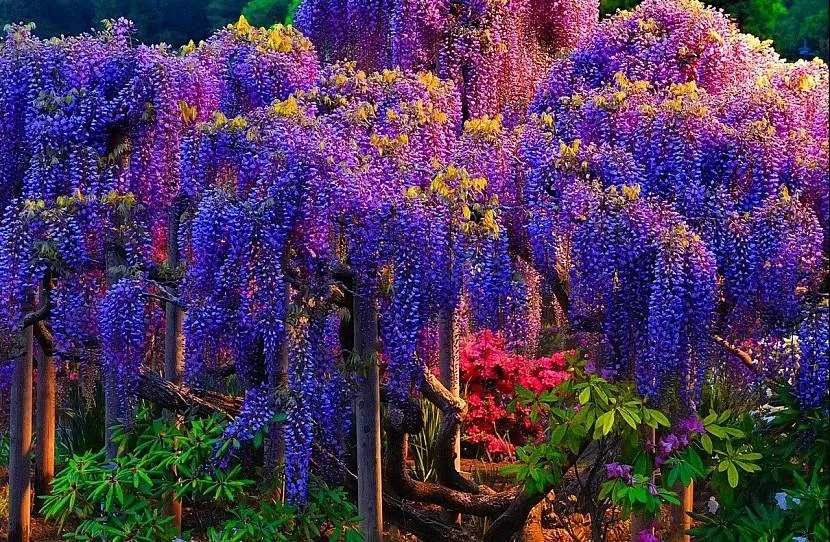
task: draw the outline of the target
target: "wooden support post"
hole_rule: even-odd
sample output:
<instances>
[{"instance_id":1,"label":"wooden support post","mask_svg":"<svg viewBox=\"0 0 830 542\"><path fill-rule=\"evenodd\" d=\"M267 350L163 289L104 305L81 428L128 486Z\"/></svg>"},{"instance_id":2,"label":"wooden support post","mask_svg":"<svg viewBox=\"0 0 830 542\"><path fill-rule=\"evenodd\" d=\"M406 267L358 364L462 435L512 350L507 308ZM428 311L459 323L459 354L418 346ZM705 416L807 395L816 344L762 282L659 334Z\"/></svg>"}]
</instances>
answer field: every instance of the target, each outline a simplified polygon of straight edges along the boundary
<instances>
[{"instance_id":1,"label":"wooden support post","mask_svg":"<svg viewBox=\"0 0 830 542\"><path fill-rule=\"evenodd\" d=\"M118 453L118 446L112 439L112 428L122 421L124 416L116 390L115 382L119 377L111 371L105 369L101 374L104 395L105 443L106 457L113 460ZM110 241L105 256L107 290L118 280L112 271L115 268L126 264L122 251ZM119 226L120 220L116 219L115 226ZM109 361L104 367L113 365Z\"/></svg>"},{"instance_id":2,"label":"wooden support post","mask_svg":"<svg viewBox=\"0 0 830 542\"><path fill-rule=\"evenodd\" d=\"M44 351L42 346L38 359L36 409L36 421L35 425L37 437L35 459L35 495L40 496L50 495L55 472L56 403L56 368L52 352ZM34 508L39 509L37 501Z\"/></svg>"},{"instance_id":3,"label":"wooden support post","mask_svg":"<svg viewBox=\"0 0 830 542\"><path fill-rule=\"evenodd\" d=\"M691 542L691 536L683 533L691 527L691 518L687 513L693 511L694 484L693 480L688 486L684 487L679 481L673 488L677 493L680 504L671 506L672 525L670 542Z\"/></svg>"},{"instance_id":4,"label":"wooden support post","mask_svg":"<svg viewBox=\"0 0 830 542\"><path fill-rule=\"evenodd\" d=\"M383 529L382 508L380 420L379 370L377 362L377 312L373 300L357 289L354 298L354 352L364 369L358 388L355 408L356 418L358 486L358 512L362 518L362 529L366 542L381 542Z\"/></svg>"},{"instance_id":5,"label":"wooden support post","mask_svg":"<svg viewBox=\"0 0 830 542\"><path fill-rule=\"evenodd\" d=\"M31 473L32 429L32 398L33 346L33 326L28 326L20 333L24 355L16 360L10 397L10 422L8 538L8 542L29 542L31 535L30 515L31 511Z\"/></svg>"},{"instance_id":6,"label":"wooden support post","mask_svg":"<svg viewBox=\"0 0 830 542\"><path fill-rule=\"evenodd\" d=\"M164 360L164 378L177 386L181 383L184 366L183 312L175 303L167 302L165 306L165 337ZM171 270L175 270L179 263L179 253L178 238L180 219L179 205L174 203L170 211L168 222L167 263ZM177 530L181 532L182 516L181 501L171 494L170 498L164 510L167 514L173 517L173 523ZM177 294L177 288L171 287L171 292ZM172 413L167 414L171 416L176 416Z\"/></svg>"},{"instance_id":7,"label":"wooden support post","mask_svg":"<svg viewBox=\"0 0 830 542\"><path fill-rule=\"evenodd\" d=\"M460 368L458 354L458 339L454 322L453 311L449 309L440 309L438 316L439 348L439 360L440 382L457 398L460 394ZM460 471L461 462L460 433L460 427L456 427L453 443L453 461L455 472ZM445 519L449 522L461 524L461 514L449 513Z\"/></svg>"},{"instance_id":8,"label":"wooden support post","mask_svg":"<svg viewBox=\"0 0 830 542\"><path fill-rule=\"evenodd\" d=\"M286 442L285 435L286 425L281 423L275 423L270 426L264 442L263 451L263 467L260 482L263 485L271 484L274 480L279 468L285 464ZM289 335L289 324L286 310L286 316L284 322L284 338L280 347L279 358L279 365L274 380L271 384L274 388L288 389L288 373L290 362L289 354L291 345ZM275 498L284 502L284 476L281 475L276 486ZM291 300L291 285L286 281L284 288L285 307L289 307ZM283 263L285 269L288 264L287 257Z\"/></svg>"}]
</instances>

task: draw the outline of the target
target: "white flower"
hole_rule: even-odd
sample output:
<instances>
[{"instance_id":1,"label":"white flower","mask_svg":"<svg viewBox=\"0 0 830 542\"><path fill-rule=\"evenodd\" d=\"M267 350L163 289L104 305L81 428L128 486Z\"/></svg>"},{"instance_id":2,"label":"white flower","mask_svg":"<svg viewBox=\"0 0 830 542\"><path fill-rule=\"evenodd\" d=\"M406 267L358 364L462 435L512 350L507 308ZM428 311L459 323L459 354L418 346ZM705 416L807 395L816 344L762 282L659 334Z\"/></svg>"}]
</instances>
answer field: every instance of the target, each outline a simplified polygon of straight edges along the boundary
<instances>
[{"instance_id":1,"label":"white flower","mask_svg":"<svg viewBox=\"0 0 830 542\"><path fill-rule=\"evenodd\" d=\"M787 494L783 492L777 492L774 497L780 509L784 510L788 510Z\"/></svg>"},{"instance_id":2,"label":"white flower","mask_svg":"<svg viewBox=\"0 0 830 542\"><path fill-rule=\"evenodd\" d=\"M710 496L707 504L708 510L710 514L715 514L718 510L720 506L719 502L718 502L714 496Z\"/></svg>"}]
</instances>

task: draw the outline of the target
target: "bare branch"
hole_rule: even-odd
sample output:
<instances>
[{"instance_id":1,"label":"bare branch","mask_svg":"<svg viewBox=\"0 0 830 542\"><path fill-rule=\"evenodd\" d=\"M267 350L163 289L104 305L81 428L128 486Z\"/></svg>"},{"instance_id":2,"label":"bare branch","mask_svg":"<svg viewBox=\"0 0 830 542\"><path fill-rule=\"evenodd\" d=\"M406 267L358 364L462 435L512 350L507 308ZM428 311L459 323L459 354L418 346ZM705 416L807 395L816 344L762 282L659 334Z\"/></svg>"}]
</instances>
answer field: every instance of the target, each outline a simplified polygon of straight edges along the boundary
<instances>
[{"instance_id":1,"label":"bare branch","mask_svg":"<svg viewBox=\"0 0 830 542\"><path fill-rule=\"evenodd\" d=\"M716 343L732 353L741 360L746 367L756 374L759 372L759 368L749 353L741 349L718 335L714 335L713 339Z\"/></svg>"}]
</instances>

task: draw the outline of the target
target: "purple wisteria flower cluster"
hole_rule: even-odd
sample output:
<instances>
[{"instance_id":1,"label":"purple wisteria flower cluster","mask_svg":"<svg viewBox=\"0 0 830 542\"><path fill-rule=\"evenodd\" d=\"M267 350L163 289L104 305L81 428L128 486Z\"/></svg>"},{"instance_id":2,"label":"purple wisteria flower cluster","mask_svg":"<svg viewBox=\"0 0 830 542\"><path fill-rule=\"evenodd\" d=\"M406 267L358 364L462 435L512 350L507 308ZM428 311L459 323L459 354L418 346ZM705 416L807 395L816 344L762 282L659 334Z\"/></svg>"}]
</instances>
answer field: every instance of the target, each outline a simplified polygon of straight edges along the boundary
<instances>
[{"instance_id":1,"label":"purple wisteria flower cluster","mask_svg":"<svg viewBox=\"0 0 830 542\"><path fill-rule=\"evenodd\" d=\"M739 32L726 16L693 0L649 1L598 23L598 2L565 0L394 2L303 0L297 15L298 27L255 28L243 19L182 50L138 44L129 20L107 21L102 31L53 40L38 40L27 25L10 26L0 47L0 313L3 327L17 330L24 305L44 293L43 278L48 276L58 355L100 347L106 384L127 412L142 363L155 363L161 318L157 297L173 296L158 281L170 280L184 312L185 378L210 384L212 368L233 364L245 397L242 413L228 429L228 437L251 439L285 405L287 498L302 504L313 464L330 480L341 476L354 379L340 337L345 297L367 298L379 314L378 360L384 368L386 398L393 404L412 399L438 322L450 314L461 331L502 331L510 348L532 350L541 330L542 294L554 290L574 333L602 338L591 361L603 376L634 379L647 400L694 413L705 381L734 359L720 344L778 344L795 335L796 355L775 357L781 371L792 376L803 407L826 405L828 313L820 292L830 247L828 191L828 69L820 62L785 63L769 46ZM661 462L705 430L693 416L654 445ZM631 466L609 464L608 477L630 480Z\"/></svg>"}]
</instances>

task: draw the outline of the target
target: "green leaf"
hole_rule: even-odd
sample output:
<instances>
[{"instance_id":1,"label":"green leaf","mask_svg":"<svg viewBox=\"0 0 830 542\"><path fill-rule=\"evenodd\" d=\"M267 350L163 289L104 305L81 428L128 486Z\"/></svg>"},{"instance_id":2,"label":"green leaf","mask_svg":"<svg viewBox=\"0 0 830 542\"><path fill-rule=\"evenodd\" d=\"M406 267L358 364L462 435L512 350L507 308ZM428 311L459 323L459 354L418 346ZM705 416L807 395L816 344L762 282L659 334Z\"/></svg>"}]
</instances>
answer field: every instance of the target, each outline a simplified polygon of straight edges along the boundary
<instances>
[{"instance_id":1,"label":"green leaf","mask_svg":"<svg viewBox=\"0 0 830 542\"><path fill-rule=\"evenodd\" d=\"M727 475L729 484L733 489L737 487L739 475L737 470L733 463L730 462L727 471Z\"/></svg>"},{"instance_id":2,"label":"green leaf","mask_svg":"<svg viewBox=\"0 0 830 542\"><path fill-rule=\"evenodd\" d=\"M727 435L723 428L714 424L710 424L712 425L706 426L706 430L713 435L721 439L726 438Z\"/></svg>"},{"instance_id":3,"label":"green leaf","mask_svg":"<svg viewBox=\"0 0 830 542\"><path fill-rule=\"evenodd\" d=\"M589 387L585 387L580 393L578 397L579 403L583 405L584 405L588 403L590 399L590 395L591 391Z\"/></svg>"},{"instance_id":4,"label":"green leaf","mask_svg":"<svg viewBox=\"0 0 830 542\"><path fill-rule=\"evenodd\" d=\"M649 414L657 423L657 424L661 425L665 427L670 427L670 423L667 417L661 412L657 410L653 409L649 409Z\"/></svg>"},{"instance_id":5,"label":"green leaf","mask_svg":"<svg viewBox=\"0 0 830 542\"><path fill-rule=\"evenodd\" d=\"M713 446L711 438L708 434L703 434L700 438L702 447L708 454L712 454Z\"/></svg>"},{"instance_id":6,"label":"green leaf","mask_svg":"<svg viewBox=\"0 0 830 542\"><path fill-rule=\"evenodd\" d=\"M631 412L624 408L620 408L619 411L625 422L633 429L637 429L637 422L634 418Z\"/></svg>"}]
</instances>

